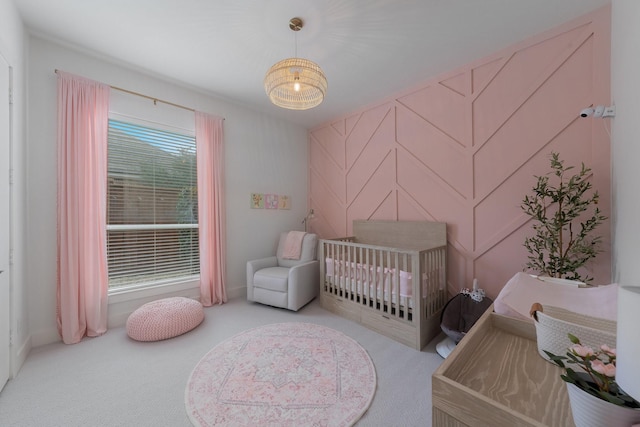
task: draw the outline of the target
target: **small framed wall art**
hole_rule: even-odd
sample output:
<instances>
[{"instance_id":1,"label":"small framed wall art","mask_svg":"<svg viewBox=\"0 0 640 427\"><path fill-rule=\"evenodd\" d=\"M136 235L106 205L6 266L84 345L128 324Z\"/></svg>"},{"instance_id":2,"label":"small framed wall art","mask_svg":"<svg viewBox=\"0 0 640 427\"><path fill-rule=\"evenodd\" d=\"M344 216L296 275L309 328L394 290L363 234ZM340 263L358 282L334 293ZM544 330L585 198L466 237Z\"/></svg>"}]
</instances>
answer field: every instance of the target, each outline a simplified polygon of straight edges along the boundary
<instances>
[{"instance_id":1,"label":"small framed wall art","mask_svg":"<svg viewBox=\"0 0 640 427\"><path fill-rule=\"evenodd\" d=\"M251 193L251 196L250 205L252 209L263 209L264 207L264 197L262 193Z\"/></svg>"},{"instance_id":2,"label":"small framed wall art","mask_svg":"<svg viewBox=\"0 0 640 427\"><path fill-rule=\"evenodd\" d=\"M291 198L287 195L280 195L278 201L278 208L287 210L291 209Z\"/></svg>"},{"instance_id":3,"label":"small framed wall art","mask_svg":"<svg viewBox=\"0 0 640 427\"><path fill-rule=\"evenodd\" d=\"M278 204L279 196L275 194L265 194L264 197L264 203L265 209L278 209Z\"/></svg>"},{"instance_id":4,"label":"small framed wall art","mask_svg":"<svg viewBox=\"0 0 640 427\"><path fill-rule=\"evenodd\" d=\"M253 209L272 209L291 210L291 197L287 195L269 194L257 193L250 193L250 207Z\"/></svg>"}]
</instances>

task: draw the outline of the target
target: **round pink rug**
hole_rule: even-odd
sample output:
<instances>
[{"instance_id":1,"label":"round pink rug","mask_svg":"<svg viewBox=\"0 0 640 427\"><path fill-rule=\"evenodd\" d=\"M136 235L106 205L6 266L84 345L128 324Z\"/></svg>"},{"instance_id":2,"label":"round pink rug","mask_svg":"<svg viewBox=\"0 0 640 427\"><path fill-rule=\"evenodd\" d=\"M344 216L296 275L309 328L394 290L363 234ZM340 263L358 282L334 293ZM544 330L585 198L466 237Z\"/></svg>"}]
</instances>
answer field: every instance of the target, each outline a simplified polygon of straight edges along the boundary
<instances>
[{"instance_id":1,"label":"round pink rug","mask_svg":"<svg viewBox=\"0 0 640 427\"><path fill-rule=\"evenodd\" d=\"M351 426L368 410L376 389L376 375L374 366L367 352L356 341L340 332L320 325L305 323L282 323L263 326L243 332L219 344L203 357L194 369L188 381L185 393L186 410L191 421L195 426L231 425L236 426Z\"/></svg>"}]
</instances>

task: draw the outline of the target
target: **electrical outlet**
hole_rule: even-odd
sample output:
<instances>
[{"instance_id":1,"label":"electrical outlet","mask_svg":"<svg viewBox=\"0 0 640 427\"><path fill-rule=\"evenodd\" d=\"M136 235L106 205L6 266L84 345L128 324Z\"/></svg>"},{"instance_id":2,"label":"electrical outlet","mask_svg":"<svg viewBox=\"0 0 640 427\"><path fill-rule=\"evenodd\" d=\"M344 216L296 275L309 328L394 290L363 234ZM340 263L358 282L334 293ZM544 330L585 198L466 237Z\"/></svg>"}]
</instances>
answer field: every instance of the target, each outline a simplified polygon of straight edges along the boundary
<instances>
[{"instance_id":1,"label":"electrical outlet","mask_svg":"<svg viewBox=\"0 0 640 427\"><path fill-rule=\"evenodd\" d=\"M605 108L602 114L602 117L615 117L615 105L611 105L613 106L605 107Z\"/></svg>"},{"instance_id":2,"label":"electrical outlet","mask_svg":"<svg viewBox=\"0 0 640 427\"><path fill-rule=\"evenodd\" d=\"M605 106L601 105L597 105L594 110L593 115L594 118L598 118L602 117L605 109Z\"/></svg>"}]
</instances>

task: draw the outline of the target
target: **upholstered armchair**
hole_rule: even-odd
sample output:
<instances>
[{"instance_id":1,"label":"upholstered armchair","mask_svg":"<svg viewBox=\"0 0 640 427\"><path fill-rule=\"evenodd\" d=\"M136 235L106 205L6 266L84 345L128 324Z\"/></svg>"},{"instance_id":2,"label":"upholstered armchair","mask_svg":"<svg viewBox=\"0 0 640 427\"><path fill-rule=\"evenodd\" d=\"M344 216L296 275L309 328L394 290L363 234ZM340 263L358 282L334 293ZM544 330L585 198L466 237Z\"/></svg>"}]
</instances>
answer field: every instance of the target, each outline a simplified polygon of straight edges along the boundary
<instances>
[{"instance_id":1,"label":"upholstered armchair","mask_svg":"<svg viewBox=\"0 0 640 427\"><path fill-rule=\"evenodd\" d=\"M282 232L280 236L276 255L266 258L248 261L246 266L247 282L247 300L282 308L297 311L319 294L319 263L316 256L318 239L316 234L308 233L302 238L298 259L286 258L286 249L288 232Z\"/></svg>"}]
</instances>

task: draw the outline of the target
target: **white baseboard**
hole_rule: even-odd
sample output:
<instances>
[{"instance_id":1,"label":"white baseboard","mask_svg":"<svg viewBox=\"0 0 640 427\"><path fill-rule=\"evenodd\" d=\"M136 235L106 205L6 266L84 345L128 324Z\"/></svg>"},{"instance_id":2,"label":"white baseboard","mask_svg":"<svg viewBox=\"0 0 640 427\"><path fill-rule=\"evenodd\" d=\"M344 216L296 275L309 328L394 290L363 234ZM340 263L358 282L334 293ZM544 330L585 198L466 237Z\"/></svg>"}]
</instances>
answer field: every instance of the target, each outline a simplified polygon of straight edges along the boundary
<instances>
[{"instance_id":1,"label":"white baseboard","mask_svg":"<svg viewBox=\"0 0 640 427\"><path fill-rule=\"evenodd\" d=\"M228 289L227 292L227 297L230 301L230 299L234 299L242 297L242 298L246 298L246 286L236 288Z\"/></svg>"},{"instance_id":2,"label":"white baseboard","mask_svg":"<svg viewBox=\"0 0 640 427\"><path fill-rule=\"evenodd\" d=\"M31 334L31 340L32 348L34 348L45 345L61 341L61 339L56 326L36 333Z\"/></svg>"},{"instance_id":3,"label":"white baseboard","mask_svg":"<svg viewBox=\"0 0 640 427\"><path fill-rule=\"evenodd\" d=\"M32 339L29 335L25 341L12 356L11 363L11 378L15 378L21 368L26 360L28 355L32 348Z\"/></svg>"},{"instance_id":4,"label":"white baseboard","mask_svg":"<svg viewBox=\"0 0 640 427\"><path fill-rule=\"evenodd\" d=\"M151 296L146 295L141 298L130 298L125 299L119 298L116 303L110 301L108 319L108 328L114 328L124 326L129 315L136 309L145 303L160 298L156 295ZM61 341L55 324L53 328L35 333L31 335L28 347L24 347L27 354L33 348ZM182 296L199 300L199 289L195 288L191 288L164 295L162 297ZM227 289L227 299L246 298L246 286Z\"/></svg>"},{"instance_id":5,"label":"white baseboard","mask_svg":"<svg viewBox=\"0 0 640 427\"><path fill-rule=\"evenodd\" d=\"M144 304L161 298L176 297L185 297L199 300L199 288L190 287L189 288L179 289L161 294L130 294L127 298L113 301L110 296L108 319L108 328L112 328L121 327L126 325L126 321L131 313Z\"/></svg>"}]
</instances>

